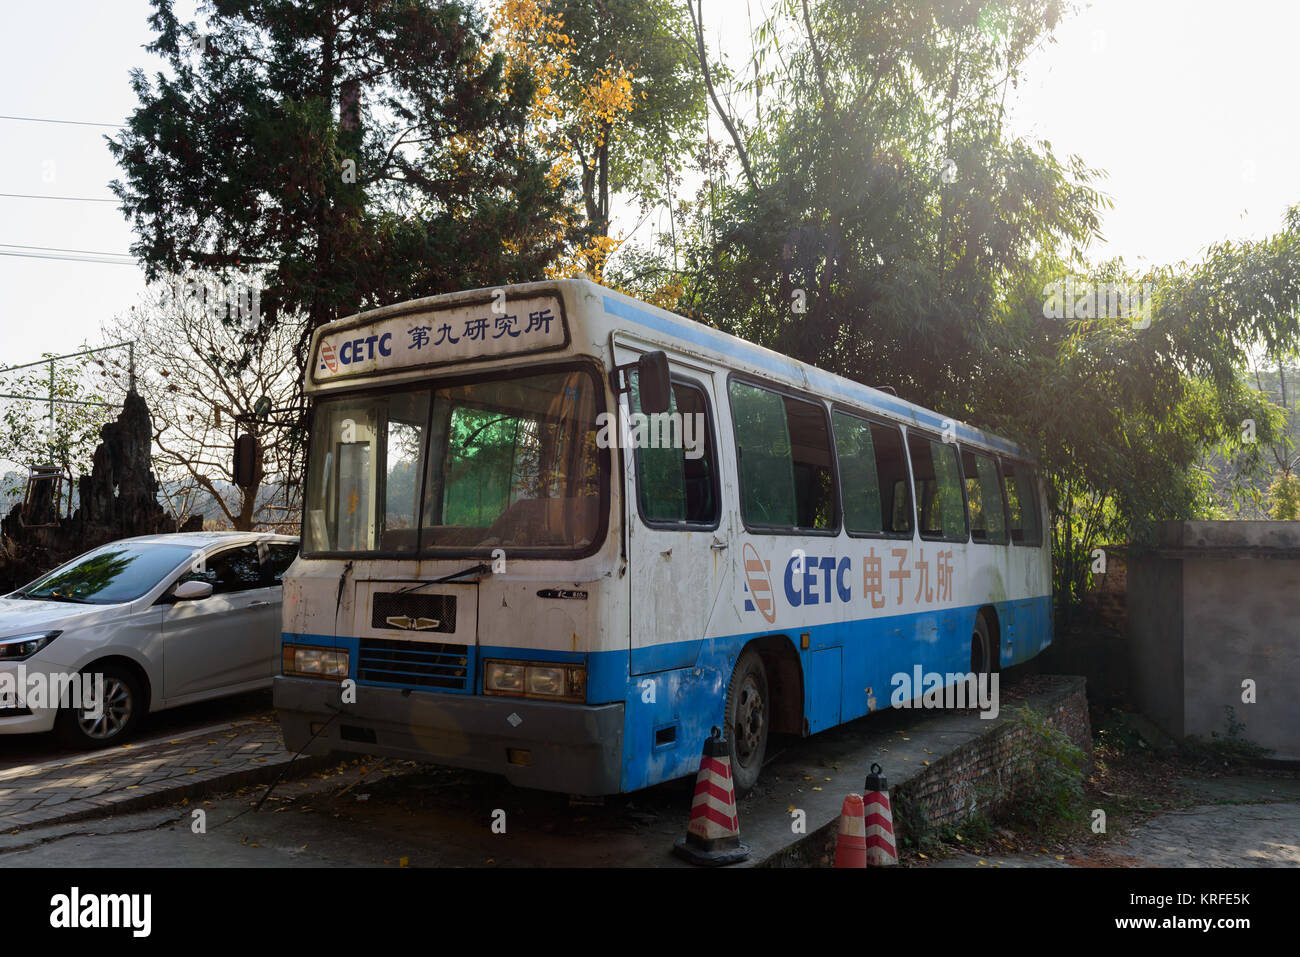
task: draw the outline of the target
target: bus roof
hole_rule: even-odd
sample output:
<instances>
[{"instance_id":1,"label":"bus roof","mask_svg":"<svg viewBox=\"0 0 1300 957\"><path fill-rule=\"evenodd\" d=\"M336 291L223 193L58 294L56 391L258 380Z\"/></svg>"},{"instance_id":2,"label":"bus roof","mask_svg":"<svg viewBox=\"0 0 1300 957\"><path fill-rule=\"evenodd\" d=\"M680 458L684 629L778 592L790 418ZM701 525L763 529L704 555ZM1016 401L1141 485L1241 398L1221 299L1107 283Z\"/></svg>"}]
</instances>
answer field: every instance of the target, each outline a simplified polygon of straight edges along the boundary
<instances>
[{"instance_id":1,"label":"bus roof","mask_svg":"<svg viewBox=\"0 0 1300 957\"><path fill-rule=\"evenodd\" d=\"M609 342L609 333L623 333L642 341L689 354L739 372L748 372L806 391L941 433L948 429L960 441L1026 459L1033 457L1013 441L970 426L884 391L829 372L579 277L464 291L384 306L327 324L314 331L305 388L308 393L331 391L334 383L321 383L313 373L319 364L323 373L322 344L340 332L362 326L378 328L384 320L470 305L488 305L504 291L506 301L550 295L560 300L562 340L557 336L539 350L570 348L583 353ZM528 353L482 356L484 360L509 360ZM419 370L407 369L405 375L394 373L389 381L407 378ZM571 330L583 324L594 327L575 337ZM323 345L332 359L332 347Z\"/></svg>"}]
</instances>

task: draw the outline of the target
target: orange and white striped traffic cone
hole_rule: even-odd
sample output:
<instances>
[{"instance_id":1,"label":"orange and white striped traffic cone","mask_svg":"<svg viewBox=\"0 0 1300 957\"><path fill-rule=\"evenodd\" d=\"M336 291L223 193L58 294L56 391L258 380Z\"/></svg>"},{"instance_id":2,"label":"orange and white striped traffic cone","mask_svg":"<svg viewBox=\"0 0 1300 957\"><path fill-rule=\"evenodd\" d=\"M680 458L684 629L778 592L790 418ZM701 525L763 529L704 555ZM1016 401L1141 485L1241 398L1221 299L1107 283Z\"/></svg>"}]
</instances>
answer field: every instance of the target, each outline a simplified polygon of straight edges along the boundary
<instances>
[{"instance_id":1,"label":"orange and white striped traffic cone","mask_svg":"<svg viewBox=\"0 0 1300 957\"><path fill-rule=\"evenodd\" d=\"M882 866L898 864L887 779L883 775L879 764L873 763L864 785L866 795L864 800L866 861L867 866Z\"/></svg>"},{"instance_id":2,"label":"orange and white striped traffic cone","mask_svg":"<svg viewBox=\"0 0 1300 957\"><path fill-rule=\"evenodd\" d=\"M695 864L713 866L740 862L749 856L749 847L740 842L738 820L728 746L719 729L714 727L711 735L705 742L697 779L686 837L675 841L674 850L678 855Z\"/></svg>"},{"instance_id":3,"label":"orange and white striped traffic cone","mask_svg":"<svg viewBox=\"0 0 1300 957\"><path fill-rule=\"evenodd\" d=\"M844 800L838 828L834 861L834 868L863 868L867 867L866 856L867 847L864 802L862 796L852 792Z\"/></svg>"}]
</instances>

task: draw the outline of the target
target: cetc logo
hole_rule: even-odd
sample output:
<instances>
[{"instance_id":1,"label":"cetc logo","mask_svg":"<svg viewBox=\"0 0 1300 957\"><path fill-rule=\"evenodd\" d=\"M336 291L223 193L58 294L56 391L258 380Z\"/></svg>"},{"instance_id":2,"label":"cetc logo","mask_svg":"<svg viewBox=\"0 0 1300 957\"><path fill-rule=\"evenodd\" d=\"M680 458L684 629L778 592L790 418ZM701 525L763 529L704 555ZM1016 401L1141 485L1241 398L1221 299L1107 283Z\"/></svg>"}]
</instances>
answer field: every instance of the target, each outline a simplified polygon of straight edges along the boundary
<instances>
[{"instance_id":1,"label":"cetc logo","mask_svg":"<svg viewBox=\"0 0 1300 957\"><path fill-rule=\"evenodd\" d=\"M770 562L763 561L752 544L746 542L742 554L744 563L746 582L746 589L750 597L745 600L746 611L757 609L767 622L774 623L776 618L774 595L770 574Z\"/></svg>"},{"instance_id":2,"label":"cetc logo","mask_svg":"<svg viewBox=\"0 0 1300 957\"><path fill-rule=\"evenodd\" d=\"M323 341L321 347L322 365L330 372L335 374L338 370L338 363L334 348L328 341Z\"/></svg>"}]
</instances>

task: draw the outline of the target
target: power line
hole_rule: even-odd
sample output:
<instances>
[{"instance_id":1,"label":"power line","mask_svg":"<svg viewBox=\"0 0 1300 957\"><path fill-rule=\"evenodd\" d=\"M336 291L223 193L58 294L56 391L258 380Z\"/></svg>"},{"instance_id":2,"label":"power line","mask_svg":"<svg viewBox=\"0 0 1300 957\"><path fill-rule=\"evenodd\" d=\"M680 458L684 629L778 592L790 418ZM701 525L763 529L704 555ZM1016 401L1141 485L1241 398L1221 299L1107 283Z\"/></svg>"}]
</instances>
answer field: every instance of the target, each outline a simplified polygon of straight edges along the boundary
<instances>
[{"instance_id":1,"label":"power line","mask_svg":"<svg viewBox=\"0 0 1300 957\"><path fill-rule=\"evenodd\" d=\"M0 120L20 121L67 125L102 127L121 129L125 128L124 125L82 121L75 121L43 118L0 115Z\"/></svg>"},{"instance_id":2,"label":"power line","mask_svg":"<svg viewBox=\"0 0 1300 957\"><path fill-rule=\"evenodd\" d=\"M62 248L58 247L45 247L36 245L0 243L0 248L28 250L36 250L63 253L75 253L98 256L125 257L129 255L109 252Z\"/></svg>"},{"instance_id":3,"label":"power line","mask_svg":"<svg viewBox=\"0 0 1300 957\"><path fill-rule=\"evenodd\" d=\"M135 261L127 259L97 259L88 257L72 255L61 255L53 253L41 253L14 251L0 249L0 256L8 256L44 259L48 260L69 261L117 265L136 265Z\"/></svg>"},{"instance_id":4,"label":"power line","mask_svg":"<svg viewBox=\"0 0 1300 957\"><path fill-rule=\"evenodd\" d=\"M119 201L114 198L104 198L82 197L30 194L0 193L0 197L29 199L52 200L107 203L114 203Z\"/></svg>"},{"instance_id":5,"label":"power line","mask_svg":"<svg viewBox=\"0 0 1300 957\"><path fill-rule=\"evenodd\" d=\"M9 256L66 261L75 261L106 264L136 265L135 259L128 255L106 252L12 244L0 244L0 256Z\"/></svg>"}]
</instances>

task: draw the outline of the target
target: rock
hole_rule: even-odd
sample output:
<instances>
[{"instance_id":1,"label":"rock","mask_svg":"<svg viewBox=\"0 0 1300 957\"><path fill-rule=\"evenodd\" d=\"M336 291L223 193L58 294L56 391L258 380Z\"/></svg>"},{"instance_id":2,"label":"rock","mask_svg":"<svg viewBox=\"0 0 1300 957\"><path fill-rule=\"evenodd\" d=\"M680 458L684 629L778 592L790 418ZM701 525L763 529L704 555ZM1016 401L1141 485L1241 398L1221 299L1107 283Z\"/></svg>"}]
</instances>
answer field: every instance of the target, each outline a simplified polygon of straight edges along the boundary
<instances>
[{"instance_id":1,"label":"rock","mask_svg":"<svg viewBox=\"0 0 1300 957\"><path fill-rule=\"evenodd\" d=\"M0 551L0 595L26 583L59 564L97 546L122 538L178 531L176 522L168 516L157 500L159 485L151 469L152 428L149 407L134 390L128 392L120 416L100 429L101 444L94 451L91 474L79 477L79 506L74 515L46 528L23 525L21 502L0 523L3 547ZM47 520L53 517L53 490L51 484L41 482L33 499L32 517ZM192 516L182 531L201 531L202 516Z\"/></svg>"}]
</instances>

